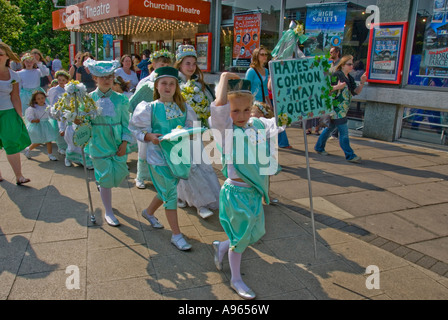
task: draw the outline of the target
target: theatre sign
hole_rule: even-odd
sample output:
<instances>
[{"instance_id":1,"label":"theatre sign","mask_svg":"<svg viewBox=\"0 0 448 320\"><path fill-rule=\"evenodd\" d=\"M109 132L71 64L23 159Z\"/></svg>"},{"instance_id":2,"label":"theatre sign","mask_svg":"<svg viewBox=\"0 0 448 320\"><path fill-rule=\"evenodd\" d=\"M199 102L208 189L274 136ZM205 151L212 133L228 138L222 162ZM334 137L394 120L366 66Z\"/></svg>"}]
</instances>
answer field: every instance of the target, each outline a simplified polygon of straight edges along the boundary
<instances>
[{"instance_id":1,"label":"theatre sign","mask_svg":"<svg viewBox=\"0 0 448 320\"><path fill-rule=\"evenodd\" d=\"M53 12L53 30L62 30L83 31L81 27L95 23L120 19L133 16L134 20L118 20L124 24L132 21L136 21L144 22L144 20L136 18L145 18L167 20L180 21L189 23L206 24L210 24L210 2L197 0L103 0L90 0L74 5L68 6L67 8L58 10ZM130 30L126 25L120 30Z\"/></svg>"}]
</instances>

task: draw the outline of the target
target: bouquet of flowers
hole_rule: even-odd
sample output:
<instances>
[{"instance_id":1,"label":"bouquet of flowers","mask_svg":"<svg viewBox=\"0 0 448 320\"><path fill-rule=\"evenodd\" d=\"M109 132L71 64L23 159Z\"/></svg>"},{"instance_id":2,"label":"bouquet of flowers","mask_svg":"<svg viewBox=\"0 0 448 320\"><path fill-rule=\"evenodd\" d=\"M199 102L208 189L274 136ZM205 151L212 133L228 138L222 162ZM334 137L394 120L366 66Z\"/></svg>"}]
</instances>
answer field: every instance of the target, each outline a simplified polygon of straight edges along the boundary
<instances>
[{"instance_id":1,"label":"bouquet of flowers","mask_svg":"<svg viewBox=\"0 0 448 320\"><path fill-rule=\"evenodd\" d=\"M101 107L98 107L95 102L87 93L86 86L78 81L72 80L65 87L66 92L62 96L50 109L50 116L59 121L74 122L76 118L80 124L86 123L95 118L102 113Z\"/></svg>"},{"instance_id":2,"label":"bouquet of flowers","mask_svg":"<svg viewBox=\"0 0 448 320\"><path fill-rule=\"evenodd\" d=\"M181 84L180 89L181 87L181 92L188 105L192 107L195 112L200 120L203 126L208 127L207 120L210 116L210 107L209 109L210 102L203 91L200 89L195 80L188 80L185 84Z\"/></svg>"}]
</instances>

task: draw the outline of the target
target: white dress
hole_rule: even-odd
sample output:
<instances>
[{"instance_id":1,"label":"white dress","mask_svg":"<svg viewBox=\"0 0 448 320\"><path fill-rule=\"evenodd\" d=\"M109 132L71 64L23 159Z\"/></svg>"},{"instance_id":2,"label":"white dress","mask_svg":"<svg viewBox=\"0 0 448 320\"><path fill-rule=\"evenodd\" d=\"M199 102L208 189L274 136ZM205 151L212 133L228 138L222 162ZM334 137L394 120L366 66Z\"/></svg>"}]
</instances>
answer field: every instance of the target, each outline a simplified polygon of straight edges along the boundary
<instances>
[{"instance_id":1,"label":"white dress","mask_svg":"<svg viewBox=\"0 0 448 320\"><path fill-rule=\"evenodd\" d=\"M219 195L221 186L212 166L210 159L206 159L203 157L208 157L204 151L204 146L201 141L201 149L202 157L197 157L201 161L192 161L191 171L188 180L180 180L177 189L179 199L185 202L190 206L196 207L198 209L204 207L213 210L219 209ZM191 145L191 154L193 155L194 142ZM185 126L194 126L191 122ZM179 73L182 79L183 74ZM196 136L194 139L200 138ZM197 164L194 162L200 162Z\"/></svg>"}]
</instances>

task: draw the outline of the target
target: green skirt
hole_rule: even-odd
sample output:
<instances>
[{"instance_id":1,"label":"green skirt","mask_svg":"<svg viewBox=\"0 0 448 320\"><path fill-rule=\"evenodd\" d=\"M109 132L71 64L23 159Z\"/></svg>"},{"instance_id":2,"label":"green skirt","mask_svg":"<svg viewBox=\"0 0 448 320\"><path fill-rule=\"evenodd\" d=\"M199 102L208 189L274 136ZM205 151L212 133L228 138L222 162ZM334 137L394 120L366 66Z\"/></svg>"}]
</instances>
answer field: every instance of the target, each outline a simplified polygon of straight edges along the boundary
<instances>
[{"instance_id":1,"label":"green skirt","mask_svg":"<svg viewBox=\"0 0 448 320\"><path fill-rule=\"evenodd\" d=\"M31 144L31 141L27 130L23 120L17 113L15 109L1 110L0 113L0 149L4 147L6 154L10 155L18 153L25 149L25 148Z\"/></svg>"},{"instance_id":2,"label":"green skirt","mask_svg":"<svg viewBox=\"0 0 448 320\"><path fill-rule=\"evenodd\" d=\"M230 248L236 252L243 253L247 247L258 241L265 233L265 224L264 213L261 194L254 187L245 187L232 185L226 181L222 187L220 192L219 203L219 216L220 222L224 230L230 241Z\"/></svg>"}]
</instances>

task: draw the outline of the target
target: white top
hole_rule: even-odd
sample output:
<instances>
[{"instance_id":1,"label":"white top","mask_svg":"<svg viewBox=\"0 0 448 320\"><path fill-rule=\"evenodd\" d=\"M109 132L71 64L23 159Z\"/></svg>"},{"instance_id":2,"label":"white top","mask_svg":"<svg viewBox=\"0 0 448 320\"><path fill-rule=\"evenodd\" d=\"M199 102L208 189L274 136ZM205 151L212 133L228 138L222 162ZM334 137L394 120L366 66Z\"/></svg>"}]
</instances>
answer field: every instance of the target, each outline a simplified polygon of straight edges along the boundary
<instances>
[{"instance_id":1,"label":"white top","mask_svg":"<svg viewBox=\"0 0 448 320\"><path fill-rule=\"evenodd\" d=\"M65 89L61 87L58 84L58 86L50 88L47 94L49 102L51 106L55 106L54 105L62 95L64 92L65 94Z\"/></svg>"},{"instance_id":2,"label":"white top","mask_svg":"<svg viewBox=\"0 0 448 320\"><path fill-rule=\"evenodd\" d=\"M49 112L45 109L47 109L48 105L40 106L36 104L35 103L34 107L30 107L26 109L25 114L25 118L30 122L37 119L42 120L40 121L49 119Z\"/></svg>"},{"instance_id":3,"label":"white top","mask_svg":"<svg viewBox=\"0 0 448 320\"><path fill-rule=\"evenodd\" d=\"M126 73L123 69L124 68L117 68L119 69L115 70L115 77L119 76L122 77L125 82L130 81L130 88L128 89L132 89L136 87L139 81L137 75L134 71L131 70L131 74L130 75Z\"/></svg>"},{"instance_id":4,"label":"white top","mask_svg":"<svg viewBox=\"0 0 448 320\"><path fill-rule=\"evenodd\" d=\"M233 121L230 116L230 104L228 103L222 106L216 106L215 101L212 102L210 107L211 115L209 119L209 125L212 131L215 142L220 145L225 156L231 156L233 151ZM276 117L269 119L261 117L259 119L263 124L265 128L265 136L269 139L270 149L270 155L277 159L276 154L277 153L276 146L278 145L276 139L279 133L285 130L285 126L277 127L276 121ZM237 174L233 164L227 164L227 170L228 178L232 179L241 179ZM243 128L243 130L250 129L249 125L247 128ZM251 123L251 118L247 123Z\"/></svg>"},{"instance_id":5,"label":"white top","mask_svg":"<svg viewBox=\"0 0 448 320\"><path fill-rule=\"evenodd\" d=\"M136 88L136 91L142 87L145 83L149 83L149 84L152 90L154 87L154 85L155 71L152 71L150 75L140 80Z\"/></svg>"},{"instance_id":6,"label":"white top","mask_svg":"<svg viewBox=\"0 0 448 320\"><path fill-rule=\"evenodd\" d=\"M20 82L20 78L18 74L14 71L10 69L9 70L10 77L9 80L3 80L5 81L0 80L0 110L4 111L5 110L13 109L14 107L11 100L11 94L13 87L13 83L18 83Z\"/></svg>"},{"instance_id":7,"label":"white top","mask_svg":"<svg viewBox=\"0 0 448 320\"><path fill-rule=\"evenodd\" d=\"M49 69L44 65L40 62L37 64L39 68L30 70L26 69L22 69L21 71L18 71L21 80L20 83L20 87L23 88L28 89L32 89L40 87L40 78L49 75Z\"/></svg>"},{"instance_id":8,"label":"white top","mask_svg":"<svg viewBox=\"0 0 448 320\"><path fill-rule=\"evenodd\" d=\"M146 131L148 133L152 133L151 119L152 117L152 104L156 102L159 103L164 103L157 100L156 101L150 102L143 101L139 103L136 107L129 124L129 130L133 133L137 140L147 144L147 148L146 159L148 164L155 165L160 165L165 166L167 165L161 153L160 145L155 145L151 142L144 140L146 133L142 131ZM186 105L187 111L185 127L193 127L193 121L197 121L197 116L193 109L190 106Z\"/></svg>"},{"instance_id":9,"label":"white top","mask_svg":"<svg viewBox=\"0 0 448 320\"><path fill-rule=\"evenodd\" d=\"M62 64L61 60L57 59L54 59L52 63L52 70L55 72L61 69L62 69Z\"/></svg>"}]
</instances>

